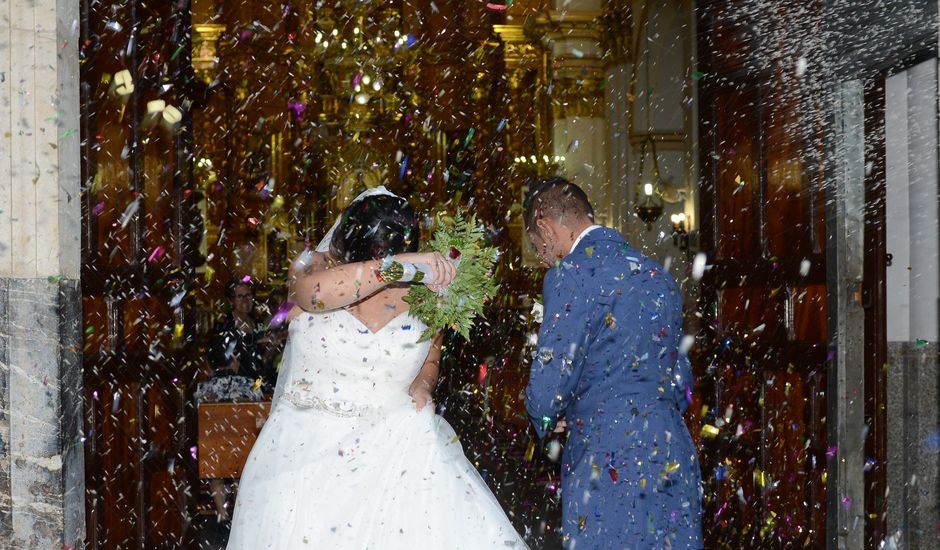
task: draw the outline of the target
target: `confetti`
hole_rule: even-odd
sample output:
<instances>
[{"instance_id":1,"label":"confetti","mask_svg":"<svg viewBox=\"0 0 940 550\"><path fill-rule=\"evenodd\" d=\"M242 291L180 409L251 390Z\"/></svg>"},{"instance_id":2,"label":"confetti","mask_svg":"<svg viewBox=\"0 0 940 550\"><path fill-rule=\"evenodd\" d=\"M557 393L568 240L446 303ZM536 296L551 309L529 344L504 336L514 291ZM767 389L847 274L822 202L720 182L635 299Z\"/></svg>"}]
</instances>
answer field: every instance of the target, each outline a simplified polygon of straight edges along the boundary
<instances>
[{"instance_id":1,"label":"confetti","mask_svg":"<svg viewBox=\"0 0 940 550\"><path fill-rule=\"evenodd\" d=\"M716 427L708 424L702 425L701 434L703 437L712 438L719 436L720 430Z\"/></svg>"}]
</instances>

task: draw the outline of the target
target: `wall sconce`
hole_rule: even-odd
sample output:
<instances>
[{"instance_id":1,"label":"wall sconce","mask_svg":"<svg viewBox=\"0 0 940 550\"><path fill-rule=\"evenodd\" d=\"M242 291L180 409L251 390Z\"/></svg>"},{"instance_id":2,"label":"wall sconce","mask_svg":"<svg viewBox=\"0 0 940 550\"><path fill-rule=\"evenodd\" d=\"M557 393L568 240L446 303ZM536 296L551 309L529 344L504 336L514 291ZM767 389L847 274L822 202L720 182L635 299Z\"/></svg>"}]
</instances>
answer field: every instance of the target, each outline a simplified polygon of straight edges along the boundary
<instances>
[{"instance_id":1,"label":"wall sconce","mask_svg":"<svg viewBox=\"0 0 940 550\"><path fill-rule=\"evenodd\" d=\"M689 247L689 234L686 229L685 223L686 221L686 216L683 212L677 214L673 214L670 218L673 228L673 243L681 250L687 250Z\"/></svg>"}]
</instances>

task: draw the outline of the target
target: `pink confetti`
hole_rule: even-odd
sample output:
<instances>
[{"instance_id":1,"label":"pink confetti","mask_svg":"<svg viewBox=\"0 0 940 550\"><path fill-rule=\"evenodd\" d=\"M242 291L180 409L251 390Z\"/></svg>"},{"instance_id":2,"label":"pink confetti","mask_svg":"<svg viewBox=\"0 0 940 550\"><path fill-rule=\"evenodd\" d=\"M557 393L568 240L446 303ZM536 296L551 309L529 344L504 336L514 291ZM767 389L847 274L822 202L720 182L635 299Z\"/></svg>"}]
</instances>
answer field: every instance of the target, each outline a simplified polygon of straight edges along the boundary
<instances>
[{"instance_id":1,"label":"pink confetti","mask_svg":"<svg viewBox=\"0 0 940 550\"><path fill-rule=\"evenodd\" d=\"M272 329L273 328L277 327L284 323L289 313L293 307L294 303L287 301L281 304L275 314L272 318L269 325Z\"/></svg>"},{"instance_id":2,"label":"pink confetti","mask_svg":"<svg viewBox=\"0 0 940 550\"><path fill-rule=\"evenodd\" d=\"M163 255L164 247L161 245L155 248L148 258L148 262L152 263L159 259Z\"/></svg>"},{"instance_id":3,"label":"pink confetti","mask_svg":"<svg viewBox=\"0 0 940 550\"><path fill-rule=\"evenodd\" d=\"M291 112L295 121L300 123L302 120L302 116L306 109L306 105L302 102L294 100L288 102L288 108Z\"/></svg>"},{"instance_id":4,"label":"pink confetti","mask_svg":"<svg viewBox=\"0 0 940 550\"><path fill-rule=\"evenodd\" d=\"M506 5L490 3L486 3L486 8L495 11L504 11L506 10L508 6Z\"/></svg>"}]
</instances>

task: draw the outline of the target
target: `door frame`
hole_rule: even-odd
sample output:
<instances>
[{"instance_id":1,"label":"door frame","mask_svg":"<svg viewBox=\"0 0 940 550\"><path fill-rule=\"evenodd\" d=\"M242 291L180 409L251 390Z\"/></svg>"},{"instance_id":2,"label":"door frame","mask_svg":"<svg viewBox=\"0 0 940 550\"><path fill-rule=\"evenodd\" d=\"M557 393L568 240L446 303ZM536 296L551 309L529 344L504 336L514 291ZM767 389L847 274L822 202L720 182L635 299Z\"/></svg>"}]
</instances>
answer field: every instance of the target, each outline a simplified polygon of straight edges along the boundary
<instances>
[{"instance_id":1,"label":"door frame","mask_svg":"<svg viewBox=\"0 0 940 550\"><path fill-rule=\"evenodd\" d=\"M865 78L864 116L865 126L865 153L866 165L871 163L865 177L864 256L863 277L861 302L865 312L864 331L864 367L865 421L868 431L864 449L866 458L865 485L865 546L869 549L877 548L887 535L887 525L888 453L887 436L888 428L887 409L888 403L887 382L887 273L886 180L887 176L885 126L885 87L887 79L918 64L938 57L936 47L915 49L885 65L873 69Z\"/></svg>"}]
</instances>

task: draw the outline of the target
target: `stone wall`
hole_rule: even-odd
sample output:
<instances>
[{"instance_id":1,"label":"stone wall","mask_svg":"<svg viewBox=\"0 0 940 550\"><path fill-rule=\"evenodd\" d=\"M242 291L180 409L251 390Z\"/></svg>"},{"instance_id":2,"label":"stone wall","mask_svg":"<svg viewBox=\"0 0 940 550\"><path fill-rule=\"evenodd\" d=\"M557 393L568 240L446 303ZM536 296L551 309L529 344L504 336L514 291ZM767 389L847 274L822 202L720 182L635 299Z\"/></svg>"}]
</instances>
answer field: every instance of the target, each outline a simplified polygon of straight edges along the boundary
<instances>
[{"instance_id":1,"label":"stone wall","mask_svg":"<svg viewBox=\"0 0 940 550\"><path fill-rule=\"evenodd\" d=\"M59 548L76 544L82 538L84 502L82 424L81 361L79 349L67 342L81 342L80 288L76 281L61 282L44 279L22 279L0 278L0 541L10 541L12 548Z\"/></svg>"},{"instance_id":2,"label":"stone wall","mask_svg":"<svg viewBox=\"0 0 940 550\"><path fill-rule=\"evenodd\" d=\"M940 534L936 528L940 514L940 365L938 361L938 346L936 342L890 342L888 346L888 531L896 548L908 550L924 550L940 548Z\"/></svg>"},{"instance_id":3,"label":"stone wall","mask_svg":"<svg viewBox=\"0 0 940 550\"><path fill-rule=\"evenodd\" d=\"M79 3L69 0L38 0L6 3L0 15L0 122L4 131L0 143L0 547L20 549L57 549L81 546L84 535L84 478L82 428L80 249L81 234L79 124Z\"/></svg>"}]
</instances>

